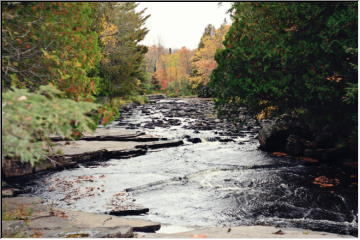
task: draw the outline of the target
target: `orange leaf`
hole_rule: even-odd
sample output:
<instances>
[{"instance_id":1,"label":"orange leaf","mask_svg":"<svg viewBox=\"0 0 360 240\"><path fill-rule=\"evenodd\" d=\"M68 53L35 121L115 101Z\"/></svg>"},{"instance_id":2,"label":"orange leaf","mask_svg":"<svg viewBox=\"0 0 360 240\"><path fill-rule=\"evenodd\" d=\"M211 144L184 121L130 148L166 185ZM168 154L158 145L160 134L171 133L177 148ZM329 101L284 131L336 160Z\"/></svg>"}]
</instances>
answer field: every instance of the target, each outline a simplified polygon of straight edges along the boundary
<instances>
[{"instance_id":1,"label":"orange leaf","mask_svg":"<svg viewBox=\"0 0 360 240\"><path fill-rule=\"evenodd\" d=\"M285 153L281 152L273 152L272 154L273 156L282 157L289 156Z\"/></svg>"},{"instance_id":2,"label":"orange leaf","mask_svg":"<svg viewBox=\"0 0 360 240\"><path fill-rule=\"evenodd\" d=\"M317 163L320 161L318 160L313 158L307 157L299 157L296 159L300 160L312 163Z\"/></svg>"},{"instance_id":3,"label":"orange leaf","mask_svg":"<svg viewBox=\"0 0 360 240\"><path fill-rule=\"evenodd\" d=\"M335 178L336 179L332 179L325 177L327 176L320 176L316 178L315 178L313 183L319 185L321 187L332 187L338 185L340 182L340 180Z\"/></svg>"},{"instance_id":4,"label":"orange leaf","mask_svg":"<svg viewBox=\"0 0 360 240\"><path fill-rule=\"evenodd\" d=\"M207 238L207 236L202 234L195 234L197 235L193 235L192 238Z\"/></svg>"}]
</instances>

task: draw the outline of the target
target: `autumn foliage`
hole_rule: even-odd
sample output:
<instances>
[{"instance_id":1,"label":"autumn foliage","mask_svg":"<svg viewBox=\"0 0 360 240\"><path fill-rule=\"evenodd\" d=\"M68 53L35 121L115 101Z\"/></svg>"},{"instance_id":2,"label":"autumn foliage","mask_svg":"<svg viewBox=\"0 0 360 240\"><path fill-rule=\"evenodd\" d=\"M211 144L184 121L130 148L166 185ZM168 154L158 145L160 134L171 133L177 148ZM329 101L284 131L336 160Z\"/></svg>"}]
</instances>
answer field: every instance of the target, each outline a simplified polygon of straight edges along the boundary
<instances>
[{"instance_id":1,"label":"autumn foliage","mask_svg":"<svg viewBox=\"0 0 360 240\"><path fill-rule=\"evenodd\" d=\"M167 89L170 84L174 84L176 83L180 85L184 84L188 79L191 71L190 64L190 59L193 53L189 50L184 47L178 50L173 53L168 53L160 55L156 65L156 70L155 75L159 82L162 89Z\"/></svg>"},{"instance_id":2,"label":"autumn foliage","mask_svg":"<svg viewBox=\"0 0 360 240\"><path fill-rule=\"evenodd\" d=\"M161 90L173 93L174 95L191 94L196 94L199 86L206 86L209 81L210 75L213 69L217 66L214 57L217 50L223 47L222 42L226 33L229 29L229 25L223 24L218 30L210 24L205 29L200 41L198 48L194 50L190 50L185 47L178 49L166 49L160 44L151 46L146 56L146 69L152 76L153 80L153 84L158 84Z\"/></svg>"},{"instance_id":3,"label":"autumn foliage","mask_svg":"<svg viewBox=\"0 0 360 240\"><path fill-rule=\"evenodd\" d=\"M192 71L193 71L189 80L190 80L194 88L198 87L202 85L207 85L210 80L210 76L213 70L216 68L217 64L214 58L216 51L223 48L223 41L228 30L230 26L223 24L219 29L215 29L211 24L206 29L202 37L198 48L195 52L191 60Z\"/></svg>"},{"instance_id":4,"label":"autumn foliage","mask_svg":"<svg viewBox=\"0 0 360 240\"><path fill-rule=\"evenodd\" d=\"M4 11L2 18L2 38L3 42L2 51L3 60L2 69L2 83L4 88L16 87L27 88L34 90L41 85L52 83L66 93L67 97L77 100L90 100L97 91L98 83L98 78L90 74L96 67L100 59L101 54L98 42L98 34L92 30L93 22L92 16L94 11L90 3L54 2L26 2L21 3L7 3L3 5Z\"/></svg>"}]
</instances>

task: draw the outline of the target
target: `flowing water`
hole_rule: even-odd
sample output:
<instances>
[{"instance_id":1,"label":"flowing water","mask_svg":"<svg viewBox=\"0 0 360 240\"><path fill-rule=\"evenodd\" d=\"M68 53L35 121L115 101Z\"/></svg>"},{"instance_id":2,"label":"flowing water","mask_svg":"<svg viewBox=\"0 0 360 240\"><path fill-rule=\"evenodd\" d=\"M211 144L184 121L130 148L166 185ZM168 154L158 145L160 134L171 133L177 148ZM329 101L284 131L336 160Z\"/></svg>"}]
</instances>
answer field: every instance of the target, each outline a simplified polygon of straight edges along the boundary
<instances>
[{"instance_id":1,"label":"flowing water","mask_svg":"<svg viewBox=\"0 0 360 240\"><path fill-rule=\"evenodd\" d=\"M188 100L171 100L162 100L157 103L137 107L128 112L124 118L112 124L110 128L131 128L173 139L184 139L185 145L177 147L149 151L146 155L125 159L114 159L94 165L85 165L78 168L44 174L35 179L28 187L29 194L42 197L48 202L64 208L94 212L108 212L116 206L144 206L151 210L146 214L131 217L151 220L174 226L180 226L184 229L209 226L268 225L284 227L294 227L352 235L357 236L357 201L357 186L351 183L350 174L336 167L304 162L290 158L273 156L258 149L256 137L258 126L253 126L236 134L226 135L225 129L197 130L187 128L198 121L196 111L201 112ZM171 126L151 125L154 121L166 119L174 109L169 107L178 101L184 109L192 114L169 119L175 124ZM322 187L312 182L319 176L339 179L334 187ZM200 143L194 144L188 141L189 137L202 139ZM217 141L226 138L232 141ZM207 101L205 106L213 106ZM158 108L159 104L163 104L163 108Z\"/></svg>"}]
</instances>

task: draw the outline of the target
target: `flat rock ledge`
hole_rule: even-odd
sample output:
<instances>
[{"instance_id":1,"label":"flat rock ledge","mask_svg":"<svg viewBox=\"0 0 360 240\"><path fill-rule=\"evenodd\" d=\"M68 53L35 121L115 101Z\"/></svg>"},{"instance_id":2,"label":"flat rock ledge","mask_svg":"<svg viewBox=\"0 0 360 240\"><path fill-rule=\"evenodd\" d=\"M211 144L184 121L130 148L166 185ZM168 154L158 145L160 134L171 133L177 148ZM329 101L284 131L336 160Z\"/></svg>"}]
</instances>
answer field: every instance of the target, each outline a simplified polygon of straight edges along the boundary
<instances>
[{"instance_id":1,"label":"flat rock ledge","mask_svg":"<svg viewBox=\"0 0 360 240\"><path fill-rule=\"evenodd\" d=\"M53 151L60 154L49 156L34 167L17 159L3 159L2 164L2 173L5 178L9 178L30 175L38 172L54 170L60 170L66 168L76 167L80 163L86 163L102 161L114 158L128 158L146 154L148 149L155 149L160 148L175 147L183 144L183 140L163 140L166 139L157 136L147 135L141 132L135 132L113 129L101 129L92 134L83 138L87 140L71 141L58 141L54 142ZM113 138L113 141L108 140Z\"/></svg>"},{"instance_id":2,"label":"flat rock ledge","mask_svg":"<svg viewBox=\"0 0 360 240\"><path fill-rule=\"evenodd\" d=\"M42 204L42 199L35 197L18 197L3 199L2 206L4 213L2 221L2 237L23 237L68 238L86 237L95 238L128 238L133 237L135 231L148 232L154 232L160 229L160 223L136 219L125 218L103 214L88 213L77 211L73 211L55 208L51 206Z\"/></svg>"},{"instance_id":3,"label":"flat rock ledge","mask_svg":"<svg viewBox=\"0 0 360 240\"><path fill-rule=\"evenodd\" d=\"M144 132L136 131L123 130L111 128L109 129L103 128L99 128L92 134L88 134L82 137L80 140L91 141L124 141L145 142L154 141L167 140L167 139L159 136L149 135ZM51 140L55 142L61 141L65 141L70 140L57 136L53 136L52 135Z\"/></svg>"},{"instance_id":4,"label":"flat rock ledge","mask_svg":"<svg viewBox=\"0 0 360 240\"><path fill-rule=\"evenodd\" d=\"M323 232L294 228L278 228L270 226L238 226L236 227L214 227L199 229L194 230L185 232L175 233L168 234L162 233L138 234L137 237L152 238L216 238L285 238L289 239L292 238L354 238L353 236L345 235L341 235Z\"/></svg>"}]
</instances>

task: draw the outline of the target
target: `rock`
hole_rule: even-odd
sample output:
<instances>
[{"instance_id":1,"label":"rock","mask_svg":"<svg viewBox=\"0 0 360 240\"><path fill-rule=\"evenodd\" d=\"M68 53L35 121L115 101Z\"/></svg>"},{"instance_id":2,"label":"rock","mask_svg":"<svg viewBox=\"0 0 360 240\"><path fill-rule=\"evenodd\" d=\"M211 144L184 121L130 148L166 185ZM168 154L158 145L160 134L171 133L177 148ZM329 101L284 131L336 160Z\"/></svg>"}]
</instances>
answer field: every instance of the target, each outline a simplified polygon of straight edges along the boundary
<instances>
[{"instance_id":1,"label":"rock","mask_svg":"<svg viewBox=\"0 0 360 240\"><path fill-rule=\"evenodd\" d=\"M42 199L35 197L12 197L8 198L3 198L2 205L8 214L12 215L13 218L20 218L20 220L27 219L31 219L47 217L51 216L50 209L51 208L47 205L43 205L42 203ZM19 210L23 213L19 215Z\"/></svg>"},{"instance_id":2,"label":"rock","mask_svg":"<svg viewBox=\"0 0 360 240\"><path fill-rule=\"evenodd\" d=\"M133 228L133 231L150 232L154 232L160 229L161 225L159 223L138 219L118 217L116 216L110 216L106 214L100 214L90 213L75 211L66 211L67 216L69 221L73 222L78 227L86 228L109 227L113 227L128 226Z\"/></svg>"},{"instance_id":3,"label":"rock","mask_svg":"<svg viewBox=\"0 0 360 240\"><path fill-rule=\"evenodd\" d=\"M304 147L303 140L297 136L295 135L289 135L289 136L286 140L286 152L290 154L291 155L298 156L302 155L304 151Z\"/></svg>"},{"instance_id":4,"label":"rock","mask_svg":"<svg viewBox=\"0 0 360 240\"><path fill-rule=\"evenodd\" d=\"M14 188L5 188L7 189L2 189L2 197L13 197L20 193L21 191L20 189Z\"/></svg>"},{"instance_id":5,"label":"rock","mask_svg":"<svg viewBox=\"0 0 360 240\"><path fill-rule=\"evenodd\" d=\"M2 173L4 177L14 177L28 175L32 173L33 173L33 167L28 163L21 162L19 158L3 158L2 161Z\"/></svg>"},{"instance_id":6,"label":"rock","mask_svg":"<svg viewBox=\"0 0 360 240\"><path fill-rule=\"evenodd\" d=\"M166 95L162 94L157 94L153 95L147 95L145 96L149 99L147 100L156 100L165 99L166 97Z\"/></svg>"},{"instance_id":7,"label":"rock","mask_svg":"<svg viewBox=\"0 0 360 240\"><path fill-rule=\"evenodd\" d=\"M3 199L2 204L6 205L9 209L10 206L13 206L13 208L18 208L19 206L26 205L33 205L42 204L43 202L44 201L40 198L36 197L17 197L13 198L9 198Z\"/></svg>"},{"instance_id":8,"label":"rock","mask_svg":"<svg viewBox=\"0 0 360 240\"><path fill-rule=\"evenodd\" d=\"M112 151L108 151L105 155L106 160L107 159L114 158L126 158L138 156L143 155L145 155L147 151L143 149L137 149L131 150L131 149L129 150Z\"/></svg>"},{"instance_id":9,"label":"rock","mask_svg":"<svg viewBox=\"0 0 360 240\"><path fill-rule=\"evenodd\" d=\"M67 216L65 213L64 217L51 216L47 217L37 218L30 221L29 221L28 225L31 229L35 229L42 230L40 229L51 230L61 229L65 230L68 229L72 229L74 224L70 221L69 221Z\"/></svg>"},{"instance_id":10,"label":"rock","mask_svg":"<svg viewBox=\"0 0 360 240\"><path fill-rule=\"evenodd\" d=\"M224 138L216 137L216 139L220 142L234 142L234 140L230 138Z\"/></svg>"},{"instance_id":11,"label":"rock","mask_svg":"<svg viewBox=\"0 0 360 240\"><path fill-rule=\"evenodd\" d=\"M135 137L117 136L96 136L92 137L90 136L81 138L81 140L92 141L122 141L127 142L131 141L136 142L144 142L155 141L164 140L164 138L151 136L147 135L139 135ZM151 127L153 127L152 125Z\"/></svg>"},{"instance_id":12,"label":"rock","mask_svg":"<svg viewBox=\"0 0 360 240\"><path fill-rule=\"evenodd\" d=\"M43 230L40 232L42 233L41 237L48 238L55 238L53 237L60 238L132 238L134 234L132 228L128 226L119 226L121 227L105 228L107 227L89 228L75 228L71 229Z\"/></svg>"},{"instance_id":13,"label":"rock","mask_svg":"<svg viewBox=\"0 0 360 240\"><path fill-rule=\"evenodd\" d=\"M138 145L137 144L136 148L147 149L154 149L168 147L172 147L179 146L183 144L183 141L181 140L174 140L176 141L172 141L154 142L150 144Z\"/></svg>"},{"instance_id":14,"label":"rock","mask_svg":"<svg viewBox=\"0 0 360 240\"><path fill-rule=\"evenodd\" d=\"M306 139L311 137L311 132L307 124L299 119L295 116L285 114L273 120L262 121L260 124L261 128L258 134L258 138L260 145L260 149L268 151L286 151L288 141L287 140L290 135L298 136L299 139ZM296 153L300 151L299 141L295 141L292 136L289 140L289 144L288 148Z\"/></svg>"},{"instance_id":15,"label":"rock","mask_svg":"<svg viewBox=\"0 0 360 240\"><path fill-rule=\"evenodd\" d=\"M286 144L286 140L289 135L289 132L287 126L283 125L279 125L274 122L269 123L271 124L265 124L259 132L258 138L260 145L260 149L273 152L276 151L284 151L285 146Z\"/></svg>"},{"instance_id":16,"label":"rock","mask_svg":"<svg viewBox=\"0 0 360 240\"><path fill-rule=\"evenodd\" d=\"M333 132L330 126L329 125L325 125L321 130L316 133L315 141L318 147L321 148L330 148L334 146L334 140L337 138L331 133Z\"/></svg>"},{"instance_id":17,"label":"rock","mask_svg":"<svg viewBox=\"0 0 360 240\"><path fill-rule=\"evenodd\" d=\"M276 237L279 238L341 238L350 238L353 236L335 234L308 230L296 228L282 228L280 233L278 228L270 226L238 226L236 227L231 227L230 232L228 227L211 227L193 230L185 232L166 234L154 233L156 234L147 234L146 237L153 238L215 238L274 238L274 233L277 233Z\"/></svg>"},{"instance_id":18,"label":"rock","mask_svg":"<svg viewBox=\"0 0 360 240\"><path fill-rule=\"evenodd\" d=\"M54 169L58 166L56 163L57 162L52 161L49 159L44 159L39 162L39 163L34 166L34 172L38 172L47 170Z\"/></svg>"},{"instance_id":19,"label":"rock","mask_svg":"<svg viewBox=\"0 0 360 240\"><path fill-rule=\"evenodd\" d=\"M187 138L187 141L194 143L198 143L202 142L200 138Z\"/></svg>"},{"instance_id":20,"label":"rock","mask_svg":"<svg viewBox=\"0 0 360 240\"><path fill-rule=\"evenodd\" d=\"M117 130L112 132L104 129L103 132L99 132L96 134L104 134L104 132L109 132L109 136L102 135L92 136L88 136L88 140L70 141L58 141L53 148L54 152L61 152L61 154L48 156L48 158L41 161L33 167L30 164L21 162L18 158L10 159L4 159L2 162L2 172L5 178L29 175L37 172L61 169L69 167L74 167L81 163L90 163L96 161L102 161L114 158L127 158L146 154L148 148L152 149L177 146L182 145L184 141L162 141L167 139L164 138L146 135L142 133L137 133L130 137L130 134L120 136L118 135L119 131ZM120 141L104 141L108 137L115 137ZM139 142L149 142L145 144L139 144ZM101 141L95 141L95 139L101 139ZM131 141L124 141L130 138Z\"/></svg>"},{"instance_id":21,"label":"rock","mask_svg":"<svg viewBox=\"0 0 360 240\"><path fill-rule=\"evenodd\" d=\"M2 237L8 238L19 237L30 237L26 235L23 233L26 232L28 229L27 223L26 225L25 222L21 220L11 220L9 221L2 221L2 228L1 233Z\"/></svg>"},{"instance_id":22,"label":"rock","mask_svg":"<svg viewBox=\"0 0 360 240\"><path fill-rule=\"evenodd\" d=\"M54 208L42 204L41 198L31 197L17 197L13 198L3 198L3 208L6 214L14 218L21 216L21 220L12 221L6 221L2 220L2 236L15 237L82 237L103 238L124 237L128 238L133 236L133 231L154 232L160 228L160 224L154 222L137 219L122 218L103 214L88 213ZM28 210L31 210L30 215L26 214ZM13 215L11 211L15 211ZM19 216L18 212L22 212ZM26 224L23 220L26 219Z\"/></svg>"},{"instance_id":23,"label":"rock","mask_svg":"<svg viewBox=\"0 0 360 240\"><path fill-rule=\"evenodd\" d=\"M126 131L115 128L110 129L104 128L98 128L94 133L83 136L80 140L95 141L129 141L136 139L141 136L145 137L143 138L149 137L153 137L148 135L146 136L145 132ZM49 138L53 141L59 141L70 140L57 136L52 136Z\"/></svg>"},{"instance_id":24,"label":"rock","mask_svg":"<svg viewBox=\"0 0 360 240\"><path fill-rule=\"evenodd\" d=\"M134 209L115 210L111 210L110 212L108 212L109 215L120 216L138 215L145 214L149 212L149 208L136 208Z\"/></svg>"},{"instance_id":25,"label":"rock","mask_svg":"<svg viewBox=\"0 0 360 240\"><path fill-rule=\"evenodd\" d=\"M181 125L181 120L177 119L173 119L169 118L168 121L172 126L176 126Z\"/></svg>"}]
</instances>

